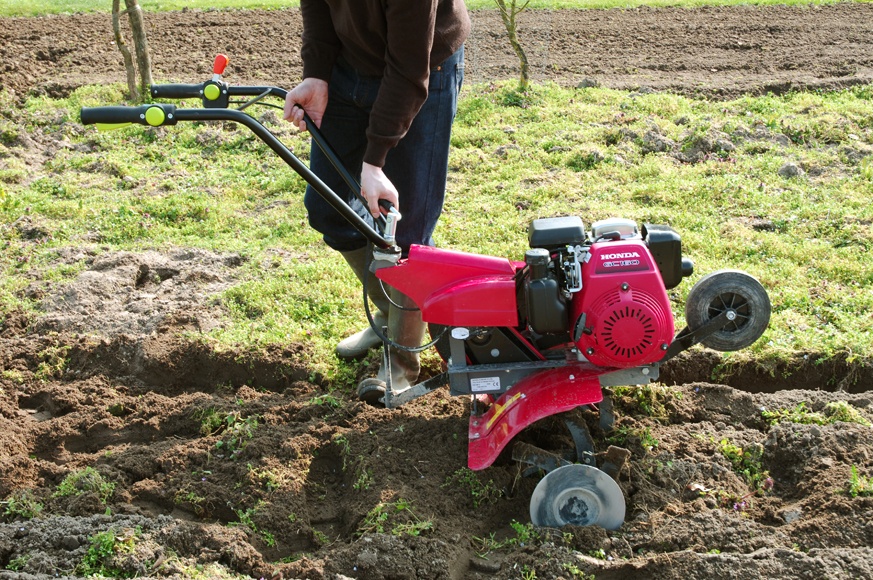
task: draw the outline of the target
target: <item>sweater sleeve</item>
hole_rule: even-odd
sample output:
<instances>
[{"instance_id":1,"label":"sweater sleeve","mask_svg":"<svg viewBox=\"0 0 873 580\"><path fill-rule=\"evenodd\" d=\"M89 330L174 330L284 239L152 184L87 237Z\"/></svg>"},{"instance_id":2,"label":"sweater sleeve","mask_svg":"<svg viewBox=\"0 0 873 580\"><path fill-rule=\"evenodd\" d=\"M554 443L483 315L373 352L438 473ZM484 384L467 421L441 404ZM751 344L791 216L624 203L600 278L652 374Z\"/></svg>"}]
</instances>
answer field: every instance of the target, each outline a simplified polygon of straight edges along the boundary
<instances>
[{"instance_id":1,"label":"sweater sleeve","mask_svg":"<svg viewBox=\"0 0 873 580\"><path fill-rule=\"evenodd\" d=\"M370 115L370 122L367 132L368 144L363 161L379 167L384 165L387 154L404 136L427 97L431 64L430 55L433 44L438 0L397 0L384 3L387 34L384 72L382 82Z\"/></svg>"},{"instance_id":2,"label":"sweater sleeve","mask_svg":"<svg viewBox=\"0 0 873 580\"><path fill-rule=\"evenodd\" d=\"M301 0L300 8L303 24L301 55L303 66L303 79L312 77L327 81L331 79L331 72L335 62L341 50L341 43L334 29L329 7L324 0Z\"/></svg>"}]
</instances>

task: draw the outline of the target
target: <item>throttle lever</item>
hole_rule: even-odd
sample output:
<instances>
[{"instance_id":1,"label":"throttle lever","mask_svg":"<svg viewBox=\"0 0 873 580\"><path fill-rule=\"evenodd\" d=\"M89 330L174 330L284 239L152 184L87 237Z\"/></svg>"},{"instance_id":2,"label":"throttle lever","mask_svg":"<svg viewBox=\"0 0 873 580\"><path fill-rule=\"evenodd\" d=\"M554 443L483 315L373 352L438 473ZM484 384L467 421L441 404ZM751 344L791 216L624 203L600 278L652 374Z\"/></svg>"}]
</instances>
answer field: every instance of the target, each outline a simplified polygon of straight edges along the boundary
<instances>
[{"instance_id":1,"label":"throttle lever","mask_svg":"<svg viewBox=\"0 0 873 580\"><path fill-rule=\"evenodd\" d=\"M213 75L212 80L215 82L219 82L229 62L229 58L223 54L217 54L214 60L213 67Z\"/></svg>"}]
</instances>

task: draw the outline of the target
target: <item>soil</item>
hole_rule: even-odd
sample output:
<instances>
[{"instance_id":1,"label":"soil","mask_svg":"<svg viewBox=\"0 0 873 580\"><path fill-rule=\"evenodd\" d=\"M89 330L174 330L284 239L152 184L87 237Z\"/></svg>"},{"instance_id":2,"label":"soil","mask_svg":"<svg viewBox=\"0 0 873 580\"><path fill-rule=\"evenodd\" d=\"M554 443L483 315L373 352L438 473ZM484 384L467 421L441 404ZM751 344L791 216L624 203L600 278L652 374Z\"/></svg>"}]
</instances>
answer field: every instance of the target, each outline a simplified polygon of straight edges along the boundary
<instances>
[{"instance_id":1,"label":"soil","mask_svg":"<svg viewBox=\"0 0 873 580\"><path fill-rule=\"evenodd\" d=\"M593 409L580 410L576 418L590 426L601 464L611 443L630 450L630 459L616 477L628 506L624 525L611 532L596 526L555 530L527 528L531 493L537 481L506 458L476 475L465 470L470 401L439 390L390 412L347 397L328 396L307 369L307 347L302 344L255 353L214 349L207 340L191 339L223 323L225 313L208 297L233 283L240 256L176 248L153 252L107 254L92 246L60 251L59 260L90 264L74 283L61 288L37 279L23 292L41 302L41 316L7 315L0 323L0 458L0 578L75 577L98 571L111 576L164 578L217 577L231 573L267 578L637 578L873 578L873 496L849 493L873 473L871 427L854 422L768 424L761 410L806 408L819 413L840 400L868 418L873 417L873 373L868 365L802 353L785 369L739 368L721 385L710 379L722 358L700 347L668 364L661 379L674 387L615 392L616 429L605 434ZM742 94L844 87L873 81L873 4L840 4L809 8L717 8L524 13L520 27L535 79L726 98ZM212 56L219 51L231 54L230 82L289 85L299 78L300 15L290 10L146 14L156 78L190 83L209 74ZM0 20L0 88L26 94L65 95L79 85L124 80L106 15L76 15ZM467 78L471 83L513 77L517 66L495 12L476 12L467 55ZM527 441L561 443L559 424L548 420L523 434ZM44 237L38 226L21 219L13 225L25 240ZM16 144L22 149L59 147L44 136ZM113 533L116 549L100 553L93 540ZM745 464L730 463L730 444L745 450ZM37 175L47 156L23 155Z\"/></svg>"}]
</instances>

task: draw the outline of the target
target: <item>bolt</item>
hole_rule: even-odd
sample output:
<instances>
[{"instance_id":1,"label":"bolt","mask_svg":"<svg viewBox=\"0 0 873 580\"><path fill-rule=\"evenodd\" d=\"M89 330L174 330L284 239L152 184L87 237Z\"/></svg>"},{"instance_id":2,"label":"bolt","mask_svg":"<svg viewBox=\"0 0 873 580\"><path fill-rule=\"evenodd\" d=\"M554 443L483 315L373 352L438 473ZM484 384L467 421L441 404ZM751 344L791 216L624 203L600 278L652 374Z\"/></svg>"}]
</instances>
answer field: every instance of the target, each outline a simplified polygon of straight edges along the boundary
<instances>
[{"instance_id":1,"label":"bolt","mask_svg":"<svg viewBox=\"0 0 873 580\"><path fill-rule=\"evenodd\" d=\"M589 355L593 355L595 351L592 347L588 347L590 348L586 349L586 354Z\"/></svg>"},{"instance_id":2,"label":"bolt","mask_svg":"<svg viewBox=\"0 0 873 580\"><path fill-rule=\"evenodd\" d=\"M669 346L667 343L665 343L660 346L661 350L664 351L668 350Z\"/></svg>"},{"instance_id":3,"label":"bolt","mask_svg":"<svg viewBox=\"0 0 873 580\"><path fill-rule=\"evenodd\" d=\"M621 286L621 290L625 292L627 292L629 289L630 288L628 283L622 283Z\"/></svg>"},{"instance_id":4,"label":"bolt","mask_svg":"<svg viewBox=\"0 0 873 580\"><path fill-rule=\"evenodd\" d=\"M733 321L737 318L737 314L736 311L732 310L728 310L726 314L726 316L729 321Z\"/></svg>"}]
</instances>

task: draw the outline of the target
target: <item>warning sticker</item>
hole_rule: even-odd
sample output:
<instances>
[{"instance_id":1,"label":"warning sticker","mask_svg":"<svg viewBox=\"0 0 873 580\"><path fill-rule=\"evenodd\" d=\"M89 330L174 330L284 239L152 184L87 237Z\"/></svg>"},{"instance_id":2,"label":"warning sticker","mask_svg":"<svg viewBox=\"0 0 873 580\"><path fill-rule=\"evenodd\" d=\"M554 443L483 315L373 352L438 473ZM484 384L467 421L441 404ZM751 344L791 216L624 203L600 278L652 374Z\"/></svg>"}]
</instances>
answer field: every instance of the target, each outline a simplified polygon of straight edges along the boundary
<instances>
[{"instance_id":1,"label":"warning sticker","mask_svg":"<svg viewBox=\"0 0 873 580\"><path fill-rule=\"evenodd\" d=\"M471 378L470 383L472 392L476 393L498 391L501 389L499 377L487 377Z\"/></svg>"}]
</instances>

